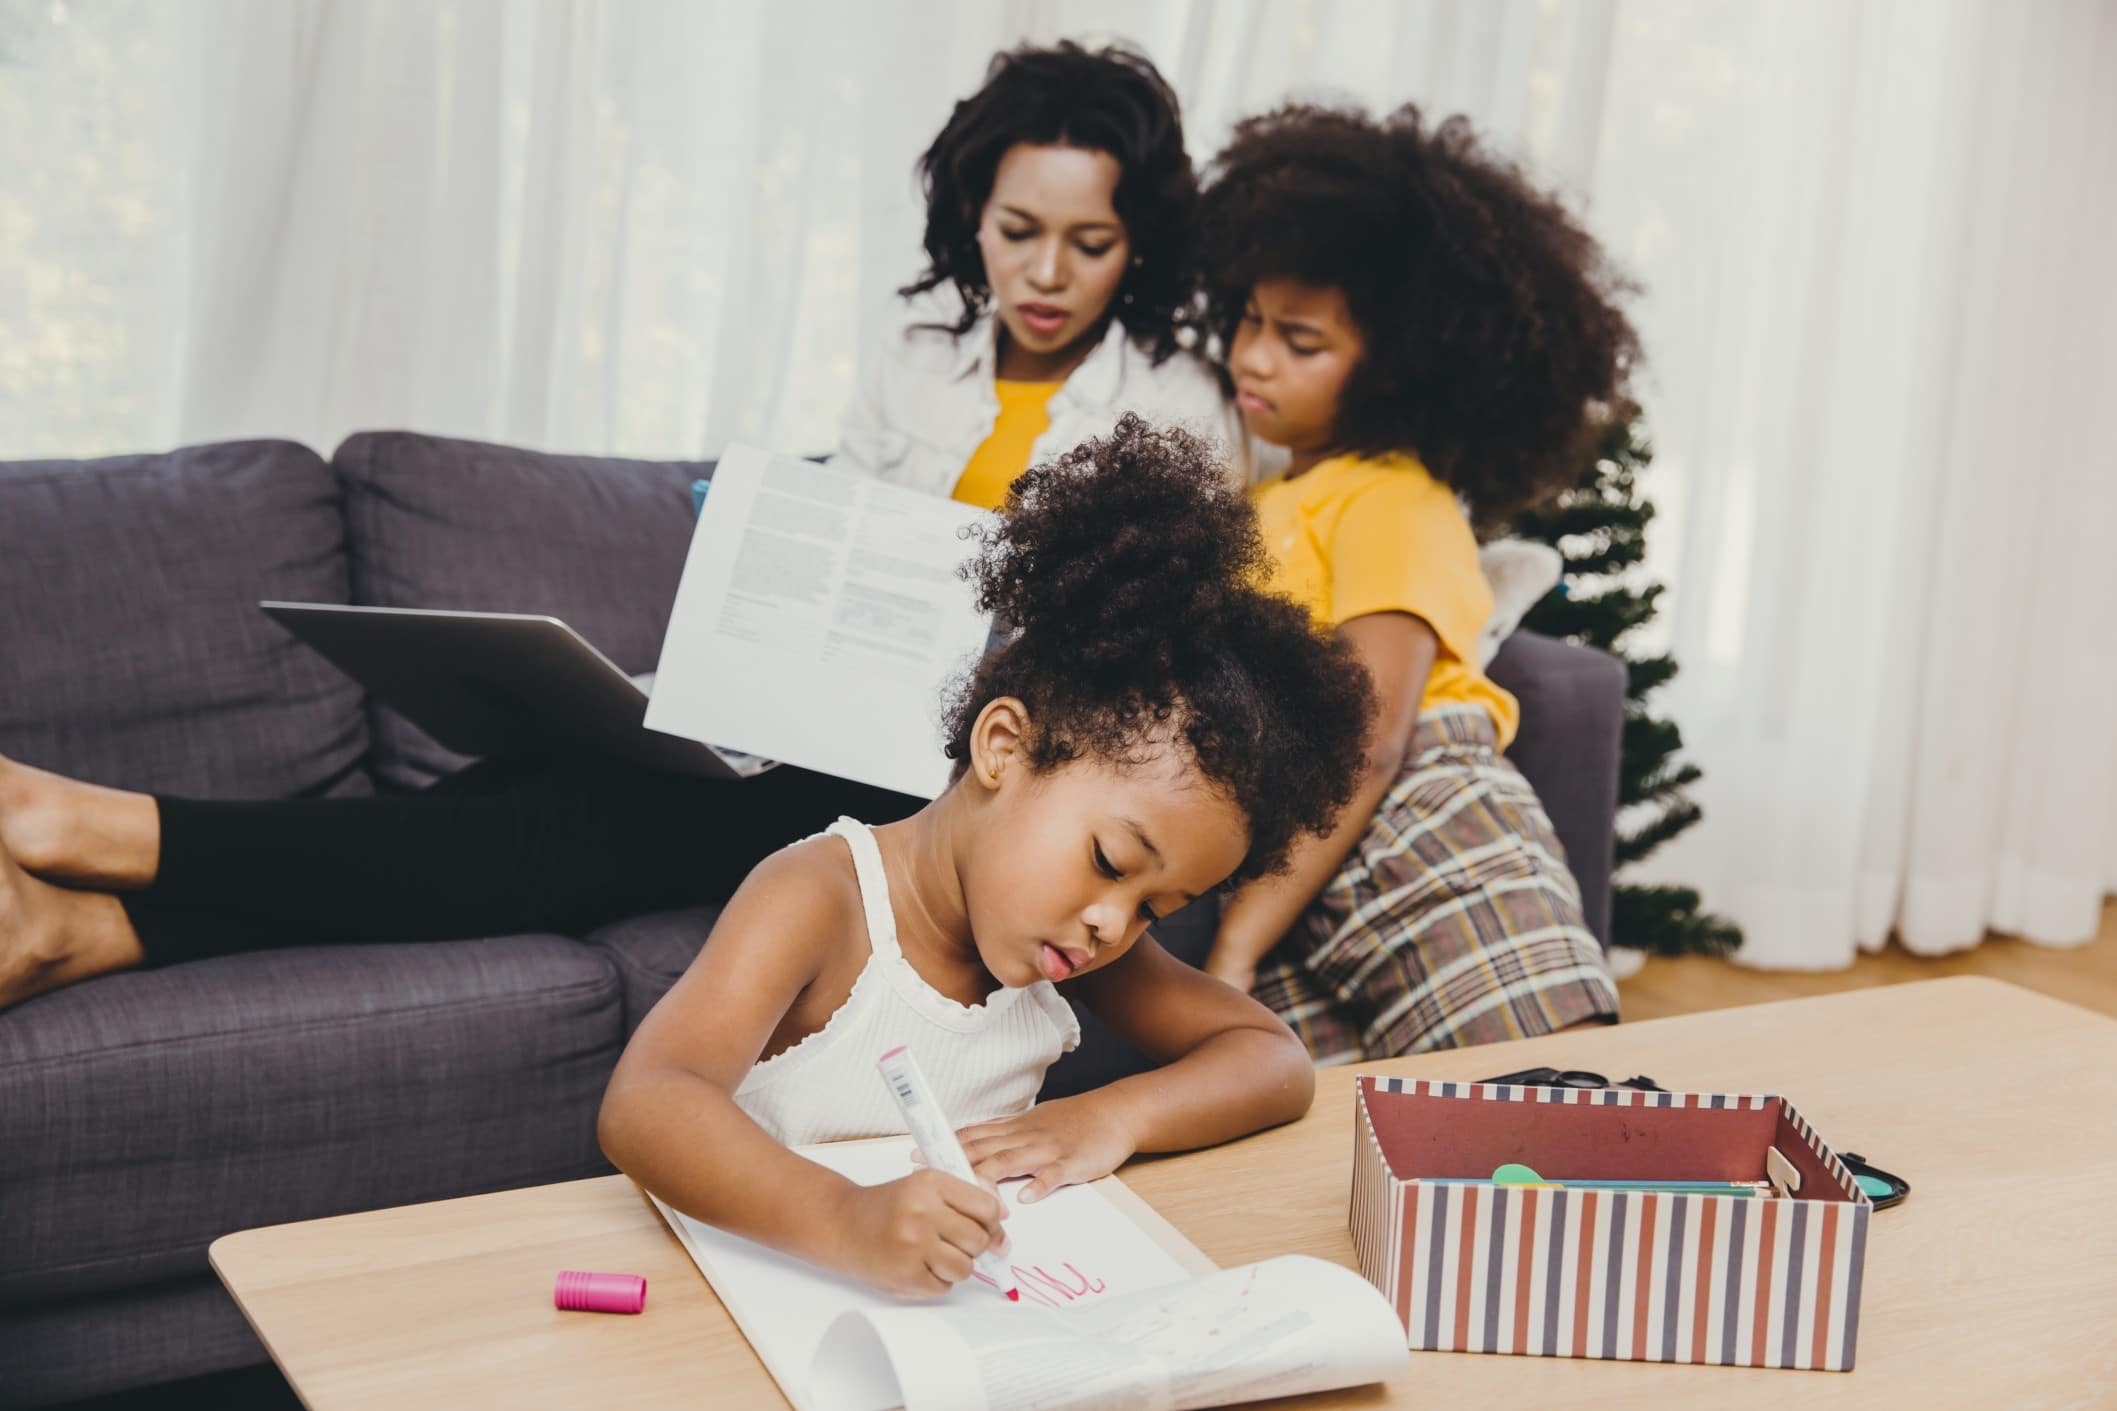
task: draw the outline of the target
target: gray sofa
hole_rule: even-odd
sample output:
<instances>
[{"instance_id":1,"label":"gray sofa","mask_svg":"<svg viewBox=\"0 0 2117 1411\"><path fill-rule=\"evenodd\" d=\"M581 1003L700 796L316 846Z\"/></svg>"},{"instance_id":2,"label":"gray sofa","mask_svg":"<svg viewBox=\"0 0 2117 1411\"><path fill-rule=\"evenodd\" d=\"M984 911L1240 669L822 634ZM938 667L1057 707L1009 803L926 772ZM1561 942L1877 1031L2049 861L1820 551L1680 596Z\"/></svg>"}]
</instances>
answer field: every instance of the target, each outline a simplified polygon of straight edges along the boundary
<instances>
[{"instance_id":1,"label":"gray sofa","mask_svg":"<svg viewBox=\"0 0 2117 1411\"><path fill-rule=\"evenodd\" d=\"M206 1245L229 1230L604 1173L593 1115L624 1039L697 950L715 914L700 908L628 919L583 936L529 935L446 943L276 950L109 977L0 1012L0 1404L34 1406L264 1361L265 1354L206 1266ZM545 455L406 433L354 435L328 463L303 446L262 440L92 461L0 463L0 750L30 763L125 787L216 797L331 796L422 786L459 762L291 640L255 610L260 597L542 612L564 616L629 672L652 668L689 537L688 486L708 465ZM1605 928L1624 676L1607 655L1520 635L1502 651L1493 675L1523 698L1525 726L1514 753L1555 817L1598 927ZM1132 1057L1091 1023L1089 1041L1054 1072L1048 1092L1073 1091L1125 1070ZM1169 945L1197 961L1213 921L1204 903L1165 927Z\"/></svg>"}]
</instances>

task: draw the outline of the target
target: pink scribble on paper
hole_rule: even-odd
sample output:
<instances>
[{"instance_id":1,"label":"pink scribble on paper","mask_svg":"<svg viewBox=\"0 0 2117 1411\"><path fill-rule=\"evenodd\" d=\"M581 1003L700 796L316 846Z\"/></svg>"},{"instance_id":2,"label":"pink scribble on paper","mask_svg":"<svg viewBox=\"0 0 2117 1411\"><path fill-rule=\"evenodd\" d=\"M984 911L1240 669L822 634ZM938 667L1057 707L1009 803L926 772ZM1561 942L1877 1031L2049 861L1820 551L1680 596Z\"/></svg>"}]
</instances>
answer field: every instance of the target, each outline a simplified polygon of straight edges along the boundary
<instances>
[{"instance_id":1,"label":"pink scribble on paper","mask_svg":"<svg viewBox=\"0 0 2117 1411\"><path fill-rule=\"evenodd\" d=\"M1062 1272L1056 1274L1042 1266L1011 1265L1010 1272L1025 1301L1033 1301L1048 1308L1060 1308L1107 1291L1107 1283L1085 1274L1070 1261L1059 1266ZM982 1273L974 1271L972 1275L996 1289L1001 1288L998 1283Z\"/></svg>"}]
</instances>

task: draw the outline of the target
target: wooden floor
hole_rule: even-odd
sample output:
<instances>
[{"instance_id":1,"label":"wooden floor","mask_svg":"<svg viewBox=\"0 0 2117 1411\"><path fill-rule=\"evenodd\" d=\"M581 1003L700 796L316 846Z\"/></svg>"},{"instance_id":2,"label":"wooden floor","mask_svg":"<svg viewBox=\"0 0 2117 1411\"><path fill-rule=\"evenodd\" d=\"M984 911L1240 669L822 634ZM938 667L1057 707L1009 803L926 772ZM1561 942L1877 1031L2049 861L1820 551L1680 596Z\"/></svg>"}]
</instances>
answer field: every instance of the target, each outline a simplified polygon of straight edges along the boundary
<instances>
[{"instance_id":1,"label":"wooden floor","mask_svg":"<svg viewBox=\"0 0 2117 1411\"><path fill-rule=\"evenodd\" d=\"M1881 953L1861 956L1849 970L1819 974L1756 971L1730 962L1694 957L1675 959L1651 958L1637 975L1620 983L1623 1019L1634 1021L1853 989L1956 975L1979 975L2006 981L2101 1013L2117 1016L2117 900L2106 905L2097 938L2078 949L2059 949L1994 935L1972 950L1941 958L1915 957L1892 942Z\"/></svg>"}]
</instances>

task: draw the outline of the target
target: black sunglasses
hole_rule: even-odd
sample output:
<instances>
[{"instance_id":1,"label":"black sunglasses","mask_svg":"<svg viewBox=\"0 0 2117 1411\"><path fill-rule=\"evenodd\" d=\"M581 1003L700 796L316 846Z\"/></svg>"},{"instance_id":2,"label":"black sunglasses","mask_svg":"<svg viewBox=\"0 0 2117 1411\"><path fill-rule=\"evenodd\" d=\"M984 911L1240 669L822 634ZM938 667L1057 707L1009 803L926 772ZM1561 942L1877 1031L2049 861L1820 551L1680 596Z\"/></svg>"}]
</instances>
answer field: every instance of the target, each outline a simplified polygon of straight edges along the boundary
<instances>
[{"instance_id":1,"label":"black sunglasses","mask_svg":"<svg viewBox=\"0 0 2117 1411\"><path fill-rule=\"evenodd\" d=\"M1636 1076L1614 1084L1603 1075L1579 1070L1565 1070L1544 1067L1524 1070L1506 1075L1478 1080L1487 1084L1558 1087L1581 1089L1598 1089L1622 1087L1655 1092L1668 1091L1649 1078Z\"/></svg>"},{"instance_id":2,"label":"black sunglasses","mask_svg":"<svg viewBox=\"0 0 2117 1411\"><path fill-rule=\"evenodd\" d=\"M1591 1072L1540 1067L1479 1080L1484 1084L1555 1087L1589 1090L1620 1087L1653 1092L1668 1091L1649 1078L1638 1075L1614 1084L1603 1075ZM1872 1165L1857 1153L1845 1152L1838 1156L1867 1194L1878 1211L1900 1204L1910 1194L1910 1184L1902 1178Z\"/></svg>"}]
</instances>

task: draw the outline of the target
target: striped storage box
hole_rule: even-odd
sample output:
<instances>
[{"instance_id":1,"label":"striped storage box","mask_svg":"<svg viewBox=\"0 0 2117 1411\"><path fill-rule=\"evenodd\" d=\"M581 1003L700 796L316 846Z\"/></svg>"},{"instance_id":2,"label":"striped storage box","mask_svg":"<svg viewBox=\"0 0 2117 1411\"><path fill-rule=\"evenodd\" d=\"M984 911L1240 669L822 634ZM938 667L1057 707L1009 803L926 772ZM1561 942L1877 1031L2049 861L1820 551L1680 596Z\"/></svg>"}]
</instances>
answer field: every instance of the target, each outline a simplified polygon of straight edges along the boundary
<instances>
[{"instance_id":1,"label":"striped storage box","mask_svg":"<svg viewBox=\"0 0 2117 1411\"><path fill-rule=\"evenodd\" d=\"M1413 1348L1831 1370L1853 1367L1866 1237L1873 1204L1797 1111L1782 1098L1432 1082L1367 1076L1358 1079L1350 1222L1360 1269L1393 1303ZM1764 1180L1773 1147L1800 1176L1799 1197L1786 1199L1459 1184L1487 1179L1501 1163L1522 1162L1551 1180Z\"/></svg>"}]
</instances>

